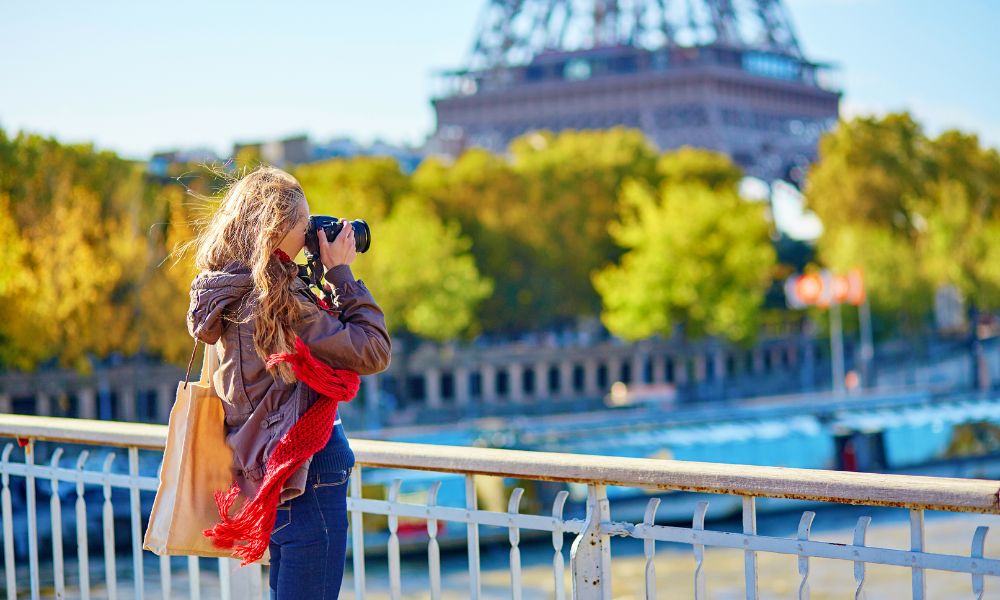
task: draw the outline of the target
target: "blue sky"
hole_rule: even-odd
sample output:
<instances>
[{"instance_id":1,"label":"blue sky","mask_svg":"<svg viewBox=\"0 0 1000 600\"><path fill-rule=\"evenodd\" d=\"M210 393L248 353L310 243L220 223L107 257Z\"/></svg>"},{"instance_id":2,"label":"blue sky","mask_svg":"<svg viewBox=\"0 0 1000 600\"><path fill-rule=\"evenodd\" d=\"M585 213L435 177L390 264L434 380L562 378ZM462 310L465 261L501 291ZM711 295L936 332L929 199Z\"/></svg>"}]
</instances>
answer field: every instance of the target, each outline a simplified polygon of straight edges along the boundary
<instances>
[{"instance_id":1,"label":"blue sky","mask_svg":"<svg viewBox=\"0 0 1000 600\"><path fill-rule=\"evenodd\" d=\"M89 141L139 159L166 148L206 146L225 154L234 141L262 139L304 132L318 139L347 134L365 142L378 138L393 142L420 143L433 127L433 113L429 103L435 69L459 66L468 53L483 0L394 0L306 2L105 2L8 2L0 6L0 128L52 134L65 141ZM1000 21L1000 1L983 0L786 0L807 56L840 64L846 115L909 108L932 134L950 126L977 133L990 145L1000 146L1000 43L994 29Z\"/></svg>"}]
</instances>

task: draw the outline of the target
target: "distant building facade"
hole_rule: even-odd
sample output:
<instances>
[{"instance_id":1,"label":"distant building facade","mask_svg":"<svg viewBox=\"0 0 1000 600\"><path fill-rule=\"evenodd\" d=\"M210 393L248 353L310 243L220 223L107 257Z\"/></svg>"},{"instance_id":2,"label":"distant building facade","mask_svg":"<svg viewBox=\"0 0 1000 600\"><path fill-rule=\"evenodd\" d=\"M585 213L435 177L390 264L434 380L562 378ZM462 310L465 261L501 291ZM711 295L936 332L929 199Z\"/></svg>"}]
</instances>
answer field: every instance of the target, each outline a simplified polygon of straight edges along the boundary
<instances>
[{"instance_id":1,"label":"distant building facade","mask_svg":"<svg viewBox=\"0 0 1000 600\"><path fill-rule=\"evenodd\" d=\"M337 158L348 158L356 156L384 156L394 158L404 173L411 173L423 160L423 153L415 149L378 141L365 145L349 138L336 138L324 143L313 142L306 134L273 140L234 143L231 156L224 158L207 149L182 150L178 149L158 152L152 155L147 164L147 173L151 176L167 179L171 177L171 167L175 165L207 164L216 165L223 163L233 164L241 153L248 151L257 156L265 163L283 168Z\"/></svg>"},{"instance_id":2,"label":"distant building facade","mask_svg":"<svg viewBox=\"0 0 1000 600\"><path fill-rule=\"evenodd\" d=\"M678 403L797 391L814 387L822 342L787 333L763 339L751 348L736 347L710 338L697 343L652 339L625 345L613 340L579 338L499 345L491 347L421 342L409 349L396 340L391 368L377 376L380 400L369 404L372 387L365 387L363 398L339 408L352 428L404 425L437 420L444 414L461 417L510 414L541 414L603 409L617 381L638 389L652 386L663 402ZM136 422L166 423L184 370L170 364L155 365L137 362L99 368L87 375L61 369L0 373L0 412ZM193 370L189 379L197 381L199 374Z\"/></svg>"},{"instance_id":3,"label":"distant building facade","mask_svg":"<svg viewBox=\"0 0 1000 600\"><path fill-rule=\"evenodd\" d=\"M206 149L200 149L182 150L178 149L176 150L162 151L153 154L147 164L147 173L154 176L164 178L169 175L169 167L174 164L196 164L200 163L211 164L219 162L219 158L213 151Z\"/></svg>"},{"instance_id":4,"label":"distant building facade","mask_svg":"<svg viewBox=\"0 0 1000 600\"><path fill-rule=\"evenodd\" d=\"M747 2L758 9L740 13L726 0L688 1L687 15L660 2L541 0L490 0L468 68L445 73L445 93L432 100L438 123L427 147L429 152L452 156L473 145L501 153L512 139L532 130L599 129L621 126L639 128L662 151L687 145L725 152L750 175L769 181L781 179L798 184L807 165L815 159L818 137L837 122L840 93L823 81L829 67L804 59L783 6L776 0Z\"/></svg>"}]
</instances>

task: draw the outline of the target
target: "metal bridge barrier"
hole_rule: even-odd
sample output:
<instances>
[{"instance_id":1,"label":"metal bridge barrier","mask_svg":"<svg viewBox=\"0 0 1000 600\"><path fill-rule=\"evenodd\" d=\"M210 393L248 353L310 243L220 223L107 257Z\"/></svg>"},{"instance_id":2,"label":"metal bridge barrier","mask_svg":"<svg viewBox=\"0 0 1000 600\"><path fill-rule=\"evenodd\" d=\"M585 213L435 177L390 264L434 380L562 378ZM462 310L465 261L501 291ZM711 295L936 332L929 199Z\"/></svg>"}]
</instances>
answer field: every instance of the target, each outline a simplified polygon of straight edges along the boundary
<instances>
[{"instance_id":1,"label":"metal bridge barrier","mask_svg":"<svg viewBox=\"0 0 1000 600\"><path fill-rule=\"evenodd\" d=\"M743 550L746 598L758 598L758 553L774 553L797 557L798 598L809 598L810 558L835 559L854 563L854 579L843 583L858 598L864 597L866 564L892 565L910 570L912 598L927 598L925 571L938 570L968 574L971 598L984 598L984 576L1000 576L1000 560L983 556L987 527L976 528L968 555L936 554L925 549L924 511L1000 514L997 481L891 475L465 447L354 439L350 440L358 462L351 476L348 504L351 525L350 564L355 598L366 597L364 515L384 515L388 525L385 552L388 566L386 587L390 598L401 598L399 518L425 520L429 598L442 597L439 524L453 522L465 525L468 568L468 598L481 598L480 526L493 526L508 530L511 598L520 599L522 594L520 539L521 531L552 533L552 592L555 598L611 599L613 587L611 556L612 538L626 537L644 540L646 598L656 598L655 547L657 541L689 545L695 558L694 597L705 598L705 547ZM145 598L147 574L158 582L161 597L170 598L175 580L168 557L160 557L158 573L146 573L142 540L146 515L140 508L140 491L157 489L157 477L140 474L139 450L163 450L166 428L162 425L0 414L0 437L19 438L24 448L10 440L0 452L5 584L8 598L18 598L18 589L29 588L32 598L65 596L69 590L87 599L97 587L109 598L119 597L114 536L125 535L131 539L132 563L131 587L135 598ZM878 547L865 544L869 516L860 517L849 544L810 539L814 512L802 512L795 537L777 537L757 534L757 502L758 498L787 498L842 504L897 507L909 511L909 549ZM77 527L76 551L80 575L66 581L61 494L50 493L51 545L51 591L41 590L36 485L40 480L59 490L58 482L75 484L76 524L88 524L87 489L101 489L104 580L90 581L88 527ZM713 531L704 525L709 502L697 502L689 526L656 525L660 497L649 498L641 522L612 521L608 486L687 491L742 498L742 532ZM581 519L562 515L569 493L559 490L544 515L521 513L522 487L511 490L505 511L480 509L475 477L494 476L523 480L565 482L586 486L586 511ZM407 502L400 494L401 478L391 479L384 499L362 496L362 470L372 468L427 471L464 479L464 506L438 505L439 480L429 486L424 503ZM221 598L265 598L268 588L262 564L239 567L237 559L218 559L218 593ZM24 490L18 504L26 507L27 581L18 580L12 490ZM112 489L129 491L129 531L115 531ZM185 596L201 598L199 559L188 557ZM38 441L57 444L47 464L35 464L34 450ZM88 452L106 451L101 470L85 469ZM83 446L74 464L61 464L63 446ZM124 451L128 467L115 470L116 449ZM11 459L15 452L23 455L22 463ZM562 549L571 544L568 563ZM571 585L564 585L567 568Z\"/></svg>"}]
</instances>

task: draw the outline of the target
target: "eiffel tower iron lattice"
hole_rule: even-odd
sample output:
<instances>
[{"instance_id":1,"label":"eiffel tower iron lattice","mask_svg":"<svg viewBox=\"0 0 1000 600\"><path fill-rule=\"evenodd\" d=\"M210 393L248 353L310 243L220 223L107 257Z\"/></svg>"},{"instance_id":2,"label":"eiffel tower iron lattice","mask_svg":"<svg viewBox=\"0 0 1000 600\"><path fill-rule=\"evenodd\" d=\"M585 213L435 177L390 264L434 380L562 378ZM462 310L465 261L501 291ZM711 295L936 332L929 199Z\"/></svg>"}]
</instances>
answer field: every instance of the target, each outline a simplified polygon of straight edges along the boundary
<instances>
[{"instance_id":1,"label":"eiffel tower iron lattice","mask_svg":"<svg viewBox=\"0 0 1000 600\"><path fill-rule=\"evenodd\" d=\"M687 145L725 152L749 174L769 182L780 178L798 186L807 165L815 159L818 137L837 122L840 93L830 78L832 65L808 60L804 55L789 14L781 0L487 0L464 67L441 72L443 87L433 100L438 126L428 145L430 152L455 155L471 145L502 152L513 138L533 130L600 129L621 125L641 129L654 144L665 150Z\"/></svg>"}]
</instances>

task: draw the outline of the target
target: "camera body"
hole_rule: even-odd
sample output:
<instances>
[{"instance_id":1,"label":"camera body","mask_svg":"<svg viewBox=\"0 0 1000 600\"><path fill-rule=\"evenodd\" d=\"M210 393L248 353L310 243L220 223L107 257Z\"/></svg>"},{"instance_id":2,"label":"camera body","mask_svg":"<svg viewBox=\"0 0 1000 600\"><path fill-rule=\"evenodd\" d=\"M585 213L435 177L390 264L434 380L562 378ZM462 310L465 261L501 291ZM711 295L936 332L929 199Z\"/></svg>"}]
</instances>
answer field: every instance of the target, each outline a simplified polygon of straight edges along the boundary
<instances>
[{"instance_id":1,"label":"camera body","mask_svg":"<svg viewBox=\"0 0 1000 600\"><path fill-rule=\"evenodd\" d=\"M320 258L320 247L317 229L322 228L328 242L332 242L341 231L345 224L350 224L354 231L355 239L355 248L358 253L365 253L371 246L371 233L368 224L363 220L346 220L328 216L314 215L309 217L309 225L306 233L305 246L307 257L311 260Z\"/></svg>"}]
</instances>

